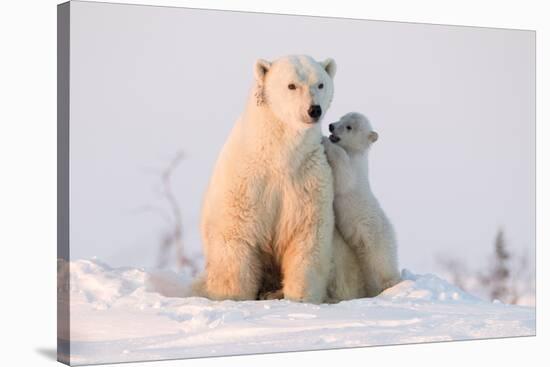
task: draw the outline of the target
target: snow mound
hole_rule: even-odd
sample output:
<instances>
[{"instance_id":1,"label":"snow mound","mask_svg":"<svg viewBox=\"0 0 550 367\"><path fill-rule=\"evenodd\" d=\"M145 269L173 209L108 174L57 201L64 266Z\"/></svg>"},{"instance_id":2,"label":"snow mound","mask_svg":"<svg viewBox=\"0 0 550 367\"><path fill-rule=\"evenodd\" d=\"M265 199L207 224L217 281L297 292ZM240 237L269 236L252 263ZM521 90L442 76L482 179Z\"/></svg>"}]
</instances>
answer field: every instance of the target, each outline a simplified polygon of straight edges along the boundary
<instances>
[{"instance_id":1,"label":"snow mound","mask_svg":"<svg viewBox=\"0 0 550 367\"><path fill-rule=\"evenodd\" d=\"M419 275L414 275L411 271L404 269L401 274L402 282L383 292L379 297L387 300L398 301L403 301L407 300L416 302L423 301L433 302L437 301L446 302L481 302L478 298L471 295L465 292L459 288L436 276L431 274Z\"/></svg>"},{"instance_id":2,"label":"snow mound","mask_svg":"<svg viewBox=\"0 0 550 367\"><path fill-rule=\"evenodd\" d=\"M70 282L71 296L77 299L84 298L94 309L105 309L110 307L117 301L137 291L145 282L147 275L144 271L136 269L128 268L112 269L107 265L95 260L83 260L70 263Z\"/></svg>"},{"instance_id":3,"label":"snow mound","mask_svg":"<svg viewBox=\"0 0 550 367\"><path fill-rule=\"evenodd\" d=\"M71 339L70 344L72 364L86 364L256 353L308 350L495 337L535 335L535 309L481 301L434 275L416 275L405 269L402 274L403 281L374 298L357 299L333 304L314 305L283 300L234 302L230 301L217 302L195 297L174 297L183 294L190 280L171 272L149 272L141 269L123 268L114 269L96 260L79 260L70 262Z\"/></svg>"}]
</instances>

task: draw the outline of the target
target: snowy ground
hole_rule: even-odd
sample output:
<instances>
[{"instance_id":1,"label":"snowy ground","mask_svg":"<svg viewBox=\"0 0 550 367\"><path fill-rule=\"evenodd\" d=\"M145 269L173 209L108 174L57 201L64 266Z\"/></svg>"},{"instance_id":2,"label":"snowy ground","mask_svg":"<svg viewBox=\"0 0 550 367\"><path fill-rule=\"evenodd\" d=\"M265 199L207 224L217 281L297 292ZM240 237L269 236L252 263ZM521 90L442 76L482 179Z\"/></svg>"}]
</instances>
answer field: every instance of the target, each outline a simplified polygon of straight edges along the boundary
<instances>
[{"instance_id":1,"label":"snowy ground","mask_svg":"<svg viewBox=\"0 0 550 367\"><path fill-rule=\"evenodd\" d=\"M113 269L97 261L79 260L70 263L71 337L71 364L85 364L164 359L336 348L513 336L535 335L535 309L530 307L512 306L496 302L490 303L475 298L434 275L415 275L405 270L403 274L404 281L375 298L354 300L332 305L314 305L283 301L214 302L203 298L166 297L152 289L161 290L164 294L177 293L180 285L185 283L185 279L178 279L175 274L150 274L140 269L128 268Z\"/></svg>"}]
</instances>

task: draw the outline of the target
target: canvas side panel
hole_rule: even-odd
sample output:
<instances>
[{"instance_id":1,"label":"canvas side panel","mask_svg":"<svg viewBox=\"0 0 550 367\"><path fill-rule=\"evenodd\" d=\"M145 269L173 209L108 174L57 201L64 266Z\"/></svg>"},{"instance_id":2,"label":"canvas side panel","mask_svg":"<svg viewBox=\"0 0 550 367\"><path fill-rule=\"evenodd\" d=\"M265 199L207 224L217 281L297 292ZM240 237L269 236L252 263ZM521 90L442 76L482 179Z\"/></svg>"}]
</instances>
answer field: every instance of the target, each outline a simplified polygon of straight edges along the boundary
<instances>
[{"instance_id":1,"label":"canvas side panel","mask_svg":"<svg viewBox=\"0 0 550 367\"><path fill-rule=\"evenodd\" d=\"M70 104L70 1L58 5L57 10L57 360L63 363L70 364L70 289L69 262L70 258L69 237L69 152L70 136L69 132Z\"/></svg>"}]
</instances>

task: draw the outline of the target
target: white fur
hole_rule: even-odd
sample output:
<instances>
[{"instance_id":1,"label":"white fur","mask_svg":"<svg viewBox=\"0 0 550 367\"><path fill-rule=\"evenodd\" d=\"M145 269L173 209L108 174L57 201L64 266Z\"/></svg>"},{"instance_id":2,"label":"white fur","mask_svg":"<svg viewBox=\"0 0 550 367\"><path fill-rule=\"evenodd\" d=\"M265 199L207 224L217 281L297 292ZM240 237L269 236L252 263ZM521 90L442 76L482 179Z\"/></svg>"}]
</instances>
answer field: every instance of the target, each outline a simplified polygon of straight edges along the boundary
<instances>
[{"instance_id":1,"label":"white fur","mask_svg":"<svg viewBox=\"0 0 550 367\"><path fill-rule=\"evenodd\" d=\"M334 204L336 227L342 235L346 243L355 250L365 283L366 296L375 296L385 289L397 283L400 279L397 260L397 246L394 231L391 224L371 190L368 175L368 152L370 147L378 138L378 134L372 130L371 124L365 116L357 113L350 113L345 115L337 122L333 124L334 129L331 136L332 142L325 138L323 141L328 159L332 168L335 182L334 187L335 191Z\"/></svg>"},{"instance_id":2,"label":"white fur","mask_svg":"<svg viewBox=\"0 0 550 367\"><path fill-rule=\"evenodd\" d=\"M203 204L201 230L206 259L206 272L195 286L195 293L216 299L253 300L260 292L275 291L281 286L285 299L318 303L325 298L332 254L332 240L334 224L333 205L333 178L321 142L322 138L320 124L309 117L306 110L313 104L320 105L324 114L332 101L335 65L332 60L320 63L307 56L288 56L272 62L258 60L254 66L255 84L244 112L237 121L220 154L210 181ZM292 83L297 87L292 90L287 87Z\"/></svg>"},{"instance_id":3,"label":"white fur","mask_svg":"<svg viewBox=\"0 0 550 367\"><path fill-rule=\"evenodd\" d=\"M338 229L335 229L333 240L333 253L331 274L329 278L326 301L330 303L336 303L340 301L366 297L367 293L365 278L359 262L359 259L353 248L346 243Z\"/></svg>"}]
</instances>

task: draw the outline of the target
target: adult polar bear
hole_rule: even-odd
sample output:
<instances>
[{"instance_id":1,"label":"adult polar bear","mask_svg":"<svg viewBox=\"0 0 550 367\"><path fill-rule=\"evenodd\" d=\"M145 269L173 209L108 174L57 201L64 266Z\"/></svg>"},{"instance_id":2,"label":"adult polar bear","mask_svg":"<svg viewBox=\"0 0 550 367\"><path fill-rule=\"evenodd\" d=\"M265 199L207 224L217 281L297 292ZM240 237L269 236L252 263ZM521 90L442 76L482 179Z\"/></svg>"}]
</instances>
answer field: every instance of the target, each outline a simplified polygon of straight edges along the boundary
<instances>
[{"instance_id":1,"label":"adult polar bear","mask_svg":"<svg viewBox=\"0 0 550 367\"><path fill-rule=\"evenodd\" d=\"M320 63L308 56L287 56L272 62L258 60L255 65L255 86L249 98L244 112L237 121L220 154L208 187L203 204L201 231L206 260L206 270L201 282L201 293L211 299L256 300L260 291L276 290L282 285L284 297L291 300L318 303L325 299L331 263L334 221L333 206L333 177L323 149L320 121L331 103L333 95L333 82L336 66L332 58Z\"/></svg>"}]
</instances>

